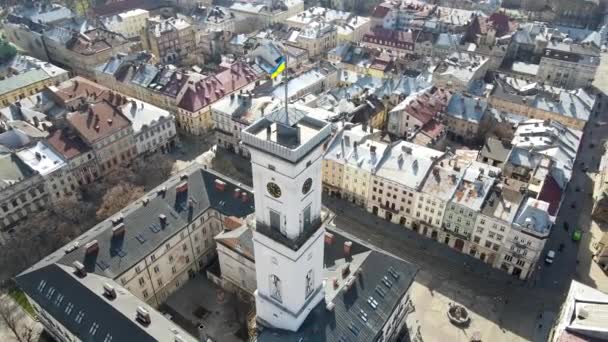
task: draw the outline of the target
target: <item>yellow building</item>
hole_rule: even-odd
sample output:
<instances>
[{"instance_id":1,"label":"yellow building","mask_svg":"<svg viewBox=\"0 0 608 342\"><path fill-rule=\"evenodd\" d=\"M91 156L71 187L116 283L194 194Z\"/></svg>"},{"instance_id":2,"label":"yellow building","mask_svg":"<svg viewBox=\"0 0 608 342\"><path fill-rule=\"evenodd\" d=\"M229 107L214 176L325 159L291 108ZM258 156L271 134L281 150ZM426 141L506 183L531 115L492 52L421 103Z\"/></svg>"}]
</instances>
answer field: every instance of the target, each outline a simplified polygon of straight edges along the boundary
<instances>
[{"instance_id":1,"label":"yellow building","mask_svg":"<svg viewBox=\"0 0 608 342\"><path fill-rule=\"evenodd\" d=\"M190 80L186 83L184 88L180 91L181 97L178 98L178 109L176 119L178 127L191 134L198 135L204 134L210 131L213 127L213 117L211 113L211 105L224 97L229 95L254 82L260 77L248 64L239 62L231 65L225 70L213 75Z\"/></svg>"},{"instance_id":2,"label":"yellow building","mask_svg":"<svg viewBox=\"0 0 608 342\"><path fill-rule=\"evenodd\" d=\"M29 56L16 56L13 64L19 68L9 67L11 76L9 76L0 81L0 105L7 106L24 98L35 94L43 90L45 87L55 85L68 79L70 74L65 70L46 62L41 61Z\"/></svg>"}]
</instances>

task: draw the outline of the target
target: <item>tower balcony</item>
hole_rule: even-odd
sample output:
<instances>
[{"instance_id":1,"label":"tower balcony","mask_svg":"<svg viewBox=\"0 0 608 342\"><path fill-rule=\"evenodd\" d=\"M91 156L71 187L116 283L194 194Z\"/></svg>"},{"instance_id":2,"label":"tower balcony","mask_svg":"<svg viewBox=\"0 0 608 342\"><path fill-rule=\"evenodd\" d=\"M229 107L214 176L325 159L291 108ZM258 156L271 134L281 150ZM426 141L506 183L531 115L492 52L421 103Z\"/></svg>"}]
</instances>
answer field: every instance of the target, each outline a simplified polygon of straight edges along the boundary
<instances>
[{"instance_id":1,"label":"tower balcony","mask_svg":"<svg viewBox=\"0 0 608 342\"><path fill-rule=\"evenodd\" d=\"M295 251L296 251L316 232L323 226L323 220L319 217L312 221L310 225L301 231L299 235L296 238L292 239L278 230L260 221L254 221L250 222L250 228L287 247Z\"/></svg>"}]
</instances>

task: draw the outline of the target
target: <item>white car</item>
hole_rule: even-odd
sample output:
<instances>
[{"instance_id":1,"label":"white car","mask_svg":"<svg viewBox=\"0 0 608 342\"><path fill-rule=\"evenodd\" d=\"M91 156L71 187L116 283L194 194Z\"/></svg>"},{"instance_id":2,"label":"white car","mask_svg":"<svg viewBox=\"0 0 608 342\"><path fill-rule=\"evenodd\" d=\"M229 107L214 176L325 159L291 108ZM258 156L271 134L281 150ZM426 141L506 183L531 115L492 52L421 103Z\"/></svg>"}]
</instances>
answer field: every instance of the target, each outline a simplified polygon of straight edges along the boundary
<instances>
[{"instance_id":1,"label":"white car","mask_svg":"<svg viewBox=\"0 0 608 342\"><path fill-rule=\"evenodd\" d=\"M545 262L549 264L552 264L554 260L555 256L555 251L551 250L549 250L545 259Z\"/></svg>"}]
</instances>

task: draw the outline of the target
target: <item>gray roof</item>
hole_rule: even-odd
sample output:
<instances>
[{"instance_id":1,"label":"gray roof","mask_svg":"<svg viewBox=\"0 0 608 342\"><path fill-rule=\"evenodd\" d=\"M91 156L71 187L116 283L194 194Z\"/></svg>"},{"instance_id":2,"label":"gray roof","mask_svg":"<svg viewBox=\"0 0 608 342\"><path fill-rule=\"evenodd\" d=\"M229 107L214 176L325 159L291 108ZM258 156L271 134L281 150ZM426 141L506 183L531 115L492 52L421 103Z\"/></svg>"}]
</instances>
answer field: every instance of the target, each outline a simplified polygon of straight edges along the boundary
<instances>
[{"instance_id":1,"label":"gray roof","mask_svg":"<svg viewBox=\"0 0 608 342\"><path fill-rule=\"evenodd\" d=\"M504 163L507 159L510 151L511 151L511 147L509 143L505 142L493 137L489 137L486 141L481 151L480 150L481 156Z\"/></svg>"},{"instance_id":2,"label":"gray roof","mask_svg":"<svg viewBox=\"0 0 608 342\"><path fill-rule=\"evenodd\" d=\"M22 274L16 278L17 283L25 293L37 303L44 308L43 316L51 316L80 340L93 342L100 341L125 342L136 341L141 342L162 340L167 341L173 341L178 334L187 341L196 341L193 337L182 331L177 330L177 326L150 307L109 279L90 274L83 277L75 275L72 268L55 264L51 264L34 271ZM136 321L136 310L140 306L147 310L151 317L151 323L146 325ZM106 282L116 290L116 298L110 299L102 294Z\"/></svg>"},{"instance_id":3,"label":"gray roof","mask_svg":"<svg viewBox=\"0 0 608 342\"><path fill-rule=\"evenodd\" d=\"M257 342L290 342L313 341L333 342L356 341L376 341L388 319L410 287L418 270L416 266L378 251L370 250L354 241L351 250L352 257L344 259L343 246L346 238L332 231L334 235L334 240L332 244L325 244L324 253L324 264L326 268L326 273L340 273L344 262L351 262L351 275L355 263L359 264L360 276L349 290L341 289L331 300L335 306L332 311L327 310L325 301L321 302L310 312L300 328L295 332L269 328L259 332ZM379 304L374 308L367 302L371 296ZM390 286L385 285L384 278ZM363 320L361 310L365 315Z\"/></svg>"},{"instance_id":4,"label":"gray roof","mask_svg":"<svg viewBox=\"0 0 608 342\"><path fill-rule=\"evenodd\" d=\"M0 81L0 94L5 94L15 90L20 89L27 86L32 84L49 78L47 72L42 69L34 69L12 76Z\"/></svg>"},{"instance_id":5,"label":"gray roof","mask_svg":"<svg viewBox=\"0 0 608 342\"><path fill-rule=\"evenodd\" d=\"M448 115L465 121L475 122L479 123L484 116L487 106L487 102L484 100L479 98L475 98L459 93L454 93L451 98L446 111Z\"/></svg>"},{"instance_id":6,"label":"gray roof","mask_svg":"<svg viewBox=\"0 0 608 342\"><path fill-rule=\"evenodd\" d=\"M95 273L112 278L116 278L159 247L167 240L208 209L212 208L227 216L243 217L253 212L253 196L246 188L239 186L242 191L247 193L249 200L244 202L233 196L235 184L212 171L202 169L196 164L179 173L189 178L182 180L178 174L143 197L149 200L145 206L140 199L128 206L112 218L123 217L122 221L125 226L125 234L118 239L112 237L113 224L111 218L100 223L78 238L80 248L66 255L63 250L59 250L32 267L38 267L42 264L52 262L70 265L75 261L83 263L88 272ZM83 246L91 240L97 240L99 247L97 255L87 257ZM217 190L214 183L218 178L226 183L224 192ZM166 215L166 224L161 228L159 214ZM187 190L179 192L176 188L187 181ZM192 208L187 207L190 199L193 204ZM157 191L166 187L164 194Z\"/></svg>"}]
</instances>

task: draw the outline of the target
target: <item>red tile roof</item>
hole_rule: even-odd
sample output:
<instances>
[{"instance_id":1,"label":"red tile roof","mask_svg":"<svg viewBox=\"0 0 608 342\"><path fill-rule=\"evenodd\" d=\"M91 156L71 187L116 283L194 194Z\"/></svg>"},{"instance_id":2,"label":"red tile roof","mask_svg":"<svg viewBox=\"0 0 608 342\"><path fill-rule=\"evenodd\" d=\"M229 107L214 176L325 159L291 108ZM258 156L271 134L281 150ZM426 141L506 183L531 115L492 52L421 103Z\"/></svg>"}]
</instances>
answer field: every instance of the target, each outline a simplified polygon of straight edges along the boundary
<instances>
[{"instance_id":1,"label":"red tile roof","mask_svg":"<svg viewBox=\"0 0 608 342\"><path fill-rule=\"evenodd\" d=\"M116 106L111 104L107 101L89 105L89 109L84 112L76 112L69 114L67 119L71 126L88 142L92 143L110 136L131 125L130 121L126 118Z\"/></svg>"},{"instance_id":2,"label":"red tile roof","mask_svg":"<svg viewBox=\"0 0 608 342\"><path fill-rule=\"evenodd\" d=\"M417 94L404 109L405 112L414 117L423 123L423 125L427 123L437 116L440 112L444 112L451 97L451 92L448 91L441 88L433 87L431 89Z\"/></svg>"},{"instance_id":3,"label":"red tile roof","mask_svg":"<svg viewBox=\"0 0 608 342\"><path fill-rule=\"evenodd\" d=\"M561 200L563 194L561 188L551 175L548 175L544 182L538 197L537 199L549 203L549 215L555 216L559 208L559 204Z\"/></svg>"},{"instance_id":4,"label":"red tile roof","mask_svg":"<svg viewBox=\"0 0 608 342\"><path fill-rule=\"evenodd\" d=\"M90 149L78 136L69 134L66 129L57 129L51 131L47 139L48 144L57 152L61 154L65 159L69 160L81 154L88 152Z\"/></svg>"},{"instance_id":5,"label":"red tile roof","mask_svg":"<svg viewBox=\"0 0 608 342\"><path fill-rule=\"evenodd\" d=\"M388 14L391 9L391 8L383 4L381 4L376 6L371 16L375 18L383 18Z\"/></svg>"},{"instance_id":6,"label":"red tile roof","mask_svg":"<svg viewBox=\"0 0 608 342\"><path fill-rule=\"evenodd\" d=\"M87 102L99 102L108 98L110 91L109 89L82 77L78 76L66 81L51 89L51 90L58 100L63 106L75 101L80 101L80 99L87 99Z\"/></svg>"},{"instance_id":7,"label":"red tile roof","mask_svg":"<svg viewBox=\"0 0 608 342\"><path fill-rule=\"evenodd\" d=\"M211 76L195 81L189 81L186 85L187 89L179 101L179 107L190 112L196 112L205 107L219 100L225 96L249 84L259 78L255 71L248 65L244 63L235 63L228 69Z\"/></svg>"},{"instance_id":8,"label":"red tile roof","mask_svg":"<svg viewBox=\"0 0 608 342\"><path fill-rule=\"evenodd\" d=\"M435 139L441 136L445 130L445 126L434 119L432 119L423 126L421 130L425 135L433 139Z\"/></svg>"}]
</instances>

